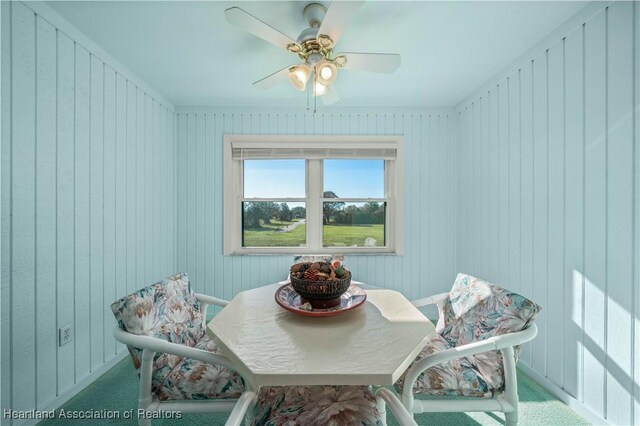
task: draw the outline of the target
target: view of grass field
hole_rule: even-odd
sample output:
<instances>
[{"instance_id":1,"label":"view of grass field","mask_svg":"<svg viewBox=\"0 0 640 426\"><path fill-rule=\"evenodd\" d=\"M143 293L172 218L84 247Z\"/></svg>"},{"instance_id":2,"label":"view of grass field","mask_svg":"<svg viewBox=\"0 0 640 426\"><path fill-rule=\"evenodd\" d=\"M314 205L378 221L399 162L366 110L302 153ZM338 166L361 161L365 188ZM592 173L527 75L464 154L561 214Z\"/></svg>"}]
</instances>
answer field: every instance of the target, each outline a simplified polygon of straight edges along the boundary
<instances>
[{"instance_id":1,"label":"view of grass field","mask_svg":"<svg viewBox=\"0 0 640 426\"><path fill-rule=\"evenodd\" d=\"M271 220L270 224L262 224L260 227L247 229L243 229L243 247L297 247L305 244L306 240L306 224L302 221L297 220L289 221Z\"/></svg>"},{"instance_id":2,"label":"view of grass field","mask_svg":"<svg viewBox=\"0 0 640 426\"><path fill-rule=\"evenodd\" d=\"M258 228L243 229L244 247L297 247L305 244L306 238L306 224L301 220L286 221L272 220L267 224L263 224ZM365 240L371 237L370 244L374 239L376 246L384 246L384 224L359 224L357 225L323 225L323 246L328 247L351 246L365 246Z\"/></svg>"},{"instance_id":3,"label":"view of grass field","mask_svg":"<svg viewBox=\"0 0 640 426\"><path fill-rule=\"evenodd\" d=\"M323 225L323 246L327 247L346 246L365 246L365 240L368 238L375 240L375 246L384 246L384 225L380 224L359 224L357 225Z\"/></svg>"},{"instance_id":4,"label":"view of grass field","mask_svg":"<svg viewBox=\"0 0 640 426\"><path fill-rule=\"evenodd\" d=\"M308 203L305 182L306 165L303 159L244 159L244 182L242 207L243 247L298 247L306 245L306 226L322 226L322 247L383 247L385 243L385 230L387 202L384 198L385 161L370 159L327 159L322 161L323 174L321 207L323 216L315 219L314 223L306 223ZM361 198L369 201L345 201L349 198ZM299 199L296 201L285 201L288 199Z\"/></svg>"}]
</instances>

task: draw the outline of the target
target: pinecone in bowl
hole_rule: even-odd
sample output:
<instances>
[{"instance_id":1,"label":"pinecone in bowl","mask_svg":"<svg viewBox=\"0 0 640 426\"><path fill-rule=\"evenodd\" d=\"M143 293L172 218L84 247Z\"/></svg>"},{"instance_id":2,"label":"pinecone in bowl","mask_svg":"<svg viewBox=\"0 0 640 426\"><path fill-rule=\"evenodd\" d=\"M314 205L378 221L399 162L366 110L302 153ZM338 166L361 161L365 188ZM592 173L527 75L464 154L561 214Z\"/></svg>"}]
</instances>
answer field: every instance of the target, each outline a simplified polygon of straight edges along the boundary
<instances>
[{"instance_id":1,"label":"pinecone in bowl","mask_svg":"<svg viewBox=\"0 0 640 426\"><path fill-rule=\"evenodd\" d=\"M291 282L294 289L305 301L310 303L314 309L326 309L340 304L340 297L346 292L350 285L351 277L351 272L346 269L338 259L333 259L329 262L307 262L297 263L291 266L290 271Z\"/></svg>"}]
</instances>

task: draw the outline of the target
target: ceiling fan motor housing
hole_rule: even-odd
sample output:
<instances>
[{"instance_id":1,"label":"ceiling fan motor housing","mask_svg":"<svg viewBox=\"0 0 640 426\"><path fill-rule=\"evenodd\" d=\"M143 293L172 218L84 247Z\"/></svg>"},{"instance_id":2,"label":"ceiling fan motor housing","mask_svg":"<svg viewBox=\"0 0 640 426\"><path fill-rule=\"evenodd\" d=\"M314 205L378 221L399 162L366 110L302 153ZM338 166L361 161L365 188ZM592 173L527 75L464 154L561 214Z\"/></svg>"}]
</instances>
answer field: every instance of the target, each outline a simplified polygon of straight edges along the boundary
<instances>
[{"instance_id":1,"label":"ceiling fan motor housing","mask_svg":"<svg viewBox=\"0 0 640 426\"><path fill-rule=\"evenodd\" d=\"M301 32L297 39L297 43L302 44L306 41L312 40L316 40L318 34L319 28L317 27L311 27L306 29Z\"/></svg>"},{"instance_id":2,"label":"ceiling fan motor housing","mask_svg":"<svg viewBox=\"0 0 640 426\"><path fill-rule=\"evenodd\" d=\"M314 27L319 28L325 16L327 10L322 4L316 3L310 3L304 8L303 12L303 16L304 20L308 23L310 27Z\"/></svg>"},{"instance_id":3,"label":"ceiling fan motor housing","mask_svg":"<svg viewBox=\"0 0 640 426\"><path fill-rule=\"evenodd\" d=\"M324 59L330 60L334 42L328 35L323 34L319 34L320 27L325 16L327 9L322 5L318 3L311 3L306 6L303 12L304 19L309 23L310 27L302 31L298 37L295 44L288 45L288 50L293 53L297 53L301 59L313 67L319 60Z\"/></svg>"}]
</instances>

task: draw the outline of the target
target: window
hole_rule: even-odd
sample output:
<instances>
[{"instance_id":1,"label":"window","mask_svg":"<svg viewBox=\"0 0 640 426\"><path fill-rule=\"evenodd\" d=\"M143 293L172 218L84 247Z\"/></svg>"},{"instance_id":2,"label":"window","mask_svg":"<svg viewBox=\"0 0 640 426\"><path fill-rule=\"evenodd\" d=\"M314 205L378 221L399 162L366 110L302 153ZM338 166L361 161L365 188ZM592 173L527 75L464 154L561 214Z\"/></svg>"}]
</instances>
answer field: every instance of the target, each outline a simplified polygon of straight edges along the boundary
<instances>
[{"instance_id":1,"label":"window","mask_svg":"<svg viewBox=\"0 0 640 426\"><path fill-rule=\"evenodd\" d=\"M224 143L224 254L296 253L402 253L402 172L403 141L401 137L338 136L332 137L306 136L260 136L226 135Z\"/></svg>"}]
</instances>

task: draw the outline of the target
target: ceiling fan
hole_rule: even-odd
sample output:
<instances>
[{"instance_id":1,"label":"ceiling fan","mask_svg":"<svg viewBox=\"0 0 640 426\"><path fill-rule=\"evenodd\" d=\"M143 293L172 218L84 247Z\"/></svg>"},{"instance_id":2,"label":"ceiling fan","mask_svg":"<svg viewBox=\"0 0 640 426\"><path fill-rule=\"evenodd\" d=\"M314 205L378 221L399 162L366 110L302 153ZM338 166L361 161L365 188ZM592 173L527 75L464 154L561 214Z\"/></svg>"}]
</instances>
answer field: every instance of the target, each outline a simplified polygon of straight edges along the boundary
<instances>
[{"instance_id":1,"label":"ceiling fan","mask_svg":"<svg viewBox=\"0 0 640 426\"><path fill-rule=\"evenodd\" d=\"M288 79L295 89L302 91L308 89L312 96L321 96L325 105L333 104L340 99L332 86L338 75L339 70L355 70L385 73L392 73L400 66L401 58L399 54L345 52L334 54L333 50L346 26L363 2L364 1L332 1L328 8L318 3L310 3L304 8L303 17L309 27L302 31L295 41L291 38L240 8L234 7L224 10L227 21L273 44L299 56L302 63L290 65L253 83L256 88L266 90ZM313 84L307 84L311 80Z\"/></svg>"}]
</instances>

